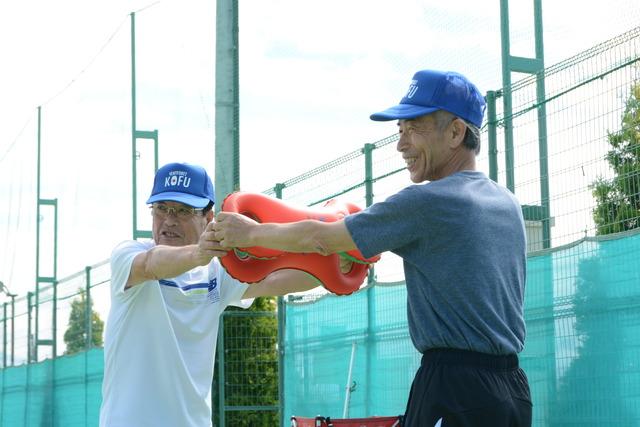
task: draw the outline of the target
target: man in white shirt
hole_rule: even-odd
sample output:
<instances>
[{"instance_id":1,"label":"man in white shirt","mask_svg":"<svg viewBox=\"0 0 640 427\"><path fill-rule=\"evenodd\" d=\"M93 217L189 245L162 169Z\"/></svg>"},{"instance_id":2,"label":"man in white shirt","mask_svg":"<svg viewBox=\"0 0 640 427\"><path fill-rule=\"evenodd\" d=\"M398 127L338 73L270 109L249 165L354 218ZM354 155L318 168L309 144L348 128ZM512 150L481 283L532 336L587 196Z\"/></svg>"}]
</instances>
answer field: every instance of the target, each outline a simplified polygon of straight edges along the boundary
<instances>
[{"instance_id":1,"label":"man in white shirt","mask_svg":"<svg viewBox=\"0 0 640 427\"><path fill-rule=\"evenodd\" d=\"M105 335L103 397L100 418L100 427L211 427L210 398L219 316L229 304L249 308L254 297L280 295L307 290L317 286L318 282L307 274L296 270L284 270L273 272L262 281L250 286L234 279L225 272L216 258L227 254L215 239L212 229L214 189L210 178L203 167L182 163L170 163L158 169L149 202L153 218L153 241L124 241L114 249L111 258L111 306Z\"/></svg>"}]
</instances>

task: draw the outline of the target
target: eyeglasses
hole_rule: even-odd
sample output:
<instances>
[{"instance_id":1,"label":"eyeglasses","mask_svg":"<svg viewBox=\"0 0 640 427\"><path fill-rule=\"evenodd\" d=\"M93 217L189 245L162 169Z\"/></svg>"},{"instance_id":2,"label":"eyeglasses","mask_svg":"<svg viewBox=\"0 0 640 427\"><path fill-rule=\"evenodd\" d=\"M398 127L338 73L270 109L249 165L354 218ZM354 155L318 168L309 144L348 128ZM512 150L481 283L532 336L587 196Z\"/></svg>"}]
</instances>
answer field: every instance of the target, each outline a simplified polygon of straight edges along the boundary
<instances>
[{"instance_id":1,"label":"eyeglasses","mask_svg":"<svg viewBox=\"0 0 640 427\"><path fill-rule=\"evenodd\" d=\"M204 209L198 209L191 207L187 206L183 206L171 207L165 204L154 204L150 206L151 214L159 218L165 218L172 214L178 218L182 220L190 219L197 213L202 213Z\"/></svg>"}]
</instances>

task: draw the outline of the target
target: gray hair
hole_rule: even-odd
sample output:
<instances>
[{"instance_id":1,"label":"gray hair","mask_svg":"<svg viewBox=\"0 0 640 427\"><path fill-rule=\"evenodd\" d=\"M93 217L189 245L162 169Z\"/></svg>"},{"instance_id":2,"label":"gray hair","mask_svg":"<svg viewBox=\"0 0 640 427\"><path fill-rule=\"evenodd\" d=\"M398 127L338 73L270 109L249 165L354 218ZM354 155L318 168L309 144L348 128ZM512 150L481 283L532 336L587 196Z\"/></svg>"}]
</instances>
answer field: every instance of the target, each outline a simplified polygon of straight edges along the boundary
<instances>
[{"instance_id":1,"label":"gray hair","mask_svg":"<svg viewBox=\"0 0 640 427\"><path fill-rule=\"evenodd\" d=\"M439 110L433 113L438 130L443 131L455 118L462 120L466 126L466 130L463 142L463 145L468 149L474 151L476 155L479 154L481 146L480 135L480 129L466 120L456 116L455 115L444 110Z\"/></svg>"}]
</instances>

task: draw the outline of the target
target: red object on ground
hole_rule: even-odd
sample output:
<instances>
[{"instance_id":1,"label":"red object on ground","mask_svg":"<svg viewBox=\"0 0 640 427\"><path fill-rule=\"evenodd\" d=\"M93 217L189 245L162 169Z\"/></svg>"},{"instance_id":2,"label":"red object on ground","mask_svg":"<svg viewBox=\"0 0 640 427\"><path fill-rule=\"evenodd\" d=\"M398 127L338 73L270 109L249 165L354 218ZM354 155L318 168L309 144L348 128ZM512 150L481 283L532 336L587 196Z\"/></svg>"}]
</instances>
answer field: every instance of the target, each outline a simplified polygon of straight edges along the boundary
<instances>
[{"instance_id":1,"label":"red object on ground","mask_svg":"<svg viewBox=\"0 0 640 427\"><path fill-rule=\"evenodd\" d=\"M291 427L402 427L402 416L380 417L357 418L345 419L332 419L329 417L318 416L314 418L308 418L292 416L291 419Z\"/></svg>"}]
</instances>

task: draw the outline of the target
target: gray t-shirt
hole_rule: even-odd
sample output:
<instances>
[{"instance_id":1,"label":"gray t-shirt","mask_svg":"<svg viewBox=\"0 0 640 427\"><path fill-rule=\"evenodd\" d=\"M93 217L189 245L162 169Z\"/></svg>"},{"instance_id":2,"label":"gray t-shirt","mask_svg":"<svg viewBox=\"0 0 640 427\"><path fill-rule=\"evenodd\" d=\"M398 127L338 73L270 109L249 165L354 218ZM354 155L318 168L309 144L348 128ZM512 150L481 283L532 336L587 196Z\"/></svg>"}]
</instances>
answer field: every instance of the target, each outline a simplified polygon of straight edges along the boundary
<instances>
[{"instance_id":1,"label":"gray t-shirt","mask_svg":"<svg viewBox=\"0 0 640 427\"><path fill-rule=\"evenodd\" d=\"M409 186L386 200L345 218L346 225L359 250L367 257L389 250L403 258L407 289L409 330L414 346L421 352L435 348L452 348L492 354L518 354L523 348L525 333L523 306L526 266L526 239L521 207L513 194L478 171L462 171L431 183Z\"/></svg>"}]
</instances>

